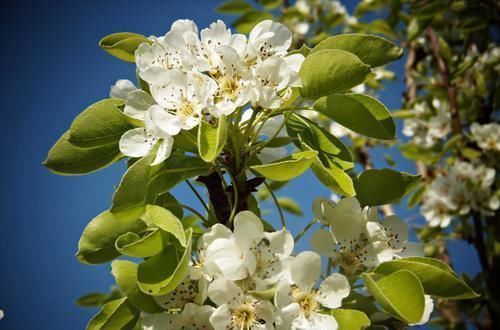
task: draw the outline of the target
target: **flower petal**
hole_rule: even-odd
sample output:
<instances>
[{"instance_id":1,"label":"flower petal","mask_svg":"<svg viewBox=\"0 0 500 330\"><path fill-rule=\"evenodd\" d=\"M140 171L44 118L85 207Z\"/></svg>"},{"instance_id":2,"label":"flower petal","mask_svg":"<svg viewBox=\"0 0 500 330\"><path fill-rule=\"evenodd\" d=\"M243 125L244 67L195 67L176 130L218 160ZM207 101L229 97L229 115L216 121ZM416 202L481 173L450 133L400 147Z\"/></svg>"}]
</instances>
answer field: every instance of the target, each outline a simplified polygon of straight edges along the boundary
<instances>
[{"instance_id":1,"label":"flower petal","mask_svg":"<svg viewBox=\"0 0 500 330\"><path fill-rule=\"evenodd\" d=\"M122 153L127 156L136 158L145 156L149 153L157 141L157 139L148 134L145 128L136 128L128 131L124 133L120 139L119 144L119 148Z\"/></svg>"},{"instance_id":2,"label":"flower petal","mask_svg":"<svg viewBox=\"0 0 500 330\"><path fill-rule=\"evenodd\" d=\"M208 290L208 296L217 306L221 306L225 304L229 306L239 306L243 299L243 293L241 289L233 282L227 279L221 278L215 280L209 285Z\"/></svg>"},{"instance_id":3,"label":"flower petal","mask_svg":"<svg viewBox=\"0 0 500 330\"><path fill-rule=\"evenodd\" d=\"M330 231L322 230L317 230L312 236L310 242L313 249L315 251L321 255L329 257L334 257L337 253L336 249L337 245L334 237Z\"/></svg>"},{"instance_id":4,"label":"flower petal","mask_svg":"<svg viewBox=\"0 0 500 330\"><path fill-rule=\"evenodd\" d=\"M342 300L348 296L350 292L350 286L348 281L346 277L340 274L335 273L331 275L324 280L320 287L318 291L318 295L317 300L320 304L328 308L332 309L340 307L342 304Z\"/></svg>"},{"instance_id":5,"label":"flower petal","mask_svg":"<svg viewBox=\"0 0 500 330\"><path fill-rule=\"evenodd\" d=\"M172 137L168 137L163 139L158 149L155 159L152 163L151 165L153 166L161 163L167 159L170 155L172 150L173 144L174 141Z\"/></svg>"},{"instance_id":6,"label":"flower petal","mask_svg":"<svg viewBox=\"0 0 500 330\"><path fill-rule=\"evenodd\" d=\"M321 272L321 259L319 255L313 252L305 251L296 256L296 258L291 262L290 266L291 270L292 281L298 286L300 290L306 292L310 291L316 282L320 278Z\"/></svg>"}]
</instances>

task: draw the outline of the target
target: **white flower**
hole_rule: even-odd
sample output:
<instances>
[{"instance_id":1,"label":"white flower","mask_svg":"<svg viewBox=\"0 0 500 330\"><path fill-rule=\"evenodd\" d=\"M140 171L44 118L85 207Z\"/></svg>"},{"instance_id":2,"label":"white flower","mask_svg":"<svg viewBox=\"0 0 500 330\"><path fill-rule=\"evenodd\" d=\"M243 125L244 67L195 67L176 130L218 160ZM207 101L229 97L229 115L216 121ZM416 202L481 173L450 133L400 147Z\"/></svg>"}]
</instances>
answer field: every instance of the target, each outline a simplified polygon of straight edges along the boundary
<instances>
[{"instance_id":1,"label":"white flower","mask_svg":"<svg viewBox=\"0 0 500 330\"><path fill-rule=\"evenodd\" d=\"M140 89L136 88L134 84L130 81L125 79L120 79L111 87L110 96L114 98L124 99L126 102L124 109L125 114L130 117L144 122L145 120L146 113L149 107L154 104L154 99L146 92Z\"/></svg>"},{"instance_id":2,"label":"white flower","mask_svg":"<svg viewBox=\"0 0 500 330\"><path fill-rule=\"evenodd\" d=\"M419 322L412 324L408 324L411 326L423 325L429 321L431 315L434 308L434 303L432 299L429 295L424 295L424 302L425 304L423 314L421 319Z\"/></svg>"},{"instance_id":3,"label":"white flower","mask_svg":"<svg viewBox=\"0 0 500 330\"><path fill-rule=\"evenodd\" d=\"M252 289L261 290L266 289L286 275L289 258L294 246L293 238L287 229L265 234L261 220L250 211L242 211L235 216L234 223L234 232L228 235L225 230L217 229L216 238L212 233L206 239L203 234L203 240L206 247L202 253L204 266L208 273L213 276L219 275L227 279L238 282L241 287L248 290Z\"/></svg>"},{"instance_id":4,"label":"white flower","mask_svg":"<svg viewBox=\"0 0 500 330\"><path fill-rule=\"evenodd\" d=\"M202 74L191 71L186 73L176 69L168 71L165 75L165 81L159 85L151 85L151 92L158 105L154 105L148 109L152 119L158 130L170 135L175 135L179 133L181 129L185 130L189 130L195 127L199 124L203 114L203 110L207 108L210 104L216 88L215 82L210 78Z\"/></svg>"},{"instance_id":5,"label":"white flower","mask_svg":"<svg viewBox=\"0 0 500 330\"><path fill-rule=\"evenodd\" d=\"M209 321L210 318L215 309L214 307L206 305L201 306L191 303L187 303L181 313L171 314L173 313L165 313L153 314L145 316L142 321L142 329L145 330L181 329L190 330L197 330L204 329L208 330L213 329Z\"/></svg>"},{"instance_id":6,"label":"white flower","mask_svg":"<svg viewBox=\"0 0 500 330\"><path fill-rule=\"evenodd\" d=\"M213 52L219 47L224 46L228 46L235 50L238 56L242 57L246 55L247 40L246 36L241 34L231 34L230 29L227 29L225 24L222 20L217 20L217 22L210 24L209 28L203 29L201 32L201 42L204 49L208 56L210 57Z\"/></svg>"},{"instance_id":7,"label":"white flower","mask_svg":"<svg viewBox=\"0 0 500 330\"><path fill-rule=\"evenodd\" d=\"M251 58L257 58L261 60L264 60L270 57L279 56L285 56L292 43L292 33L285 25L269 20L264 20L256 25L249 34L247 56Z\"/></svg>"},{"instance_id":8,"label":"white flower","mask_svg":"<svg viewBox=\"0 0 500 330\"><path fill-rule=\"evenodd\" d=\"M320 230L314 233L311 239L311 244L318 253L332 258L336 264L350 274L365 268L369 269L378 266L380 263L404 256L411 255L421 255L421 245L407 242L408 236L408 228L402 220L395 216L390 216L379 223L376 216L376 209L374 208L363 211L357 199L352 197L347 197L336 203L330 200L324 199L317 199L313 206L314 214L321 222L330 226L330 230Z\"/></svg>"},{"instance_id":9,"label":"white flower","mask_svg":"<svg viewBox=\"0 0 500 330\"><path fill-rule=\"evenodd\" d=\"M215 330L238 330L242 329L249 330L270 330L274 329L274 307L269 301L260 301L246 294L235 284L229 280L221 278L216 280L210 284L208 291L209 298L218 306L211 316L210 321Z\"/></svg>"},{"instance_id":10,"label":"white flower","mask_svg":"<svg viewBox=\"0 0 500 330\"><path fill-rule=\"evenodd\" d=\"M289 98L291 94L291 87L301 87L301 81L298 73L304 60L304 56L300 54L295 54L285 57L270 57L257 65L255 74L256 84L255 89L256 99L252 100L253 107L258 106L271 109L279 108L281 104Z\"/></svg>"},{"instance_id":11,"label":"white flower","mask_svg":"<svg viewBox=\"0 0 500 330\"><path fill-rule=\"evenodd\" d=\"M496 123L492 123L483 125L479 125L478 123L473 123L471 126L471 131L473 139L481 149L486 150L500 151L500 125Z\"/></svg>"},{"instance_id":12,"label":"white flower","mask_svg":"<svg viewBox=\"0 0 500 330\"><path fill-rule=\"evenodd\" d=\"M274 302L276 307L278 308L277 329L299 329L334 330L338 328L338 324L334 317L327 314L321 313L322 308L334 309L342 306L342 300L348 296L350 291L350 287L346 278L340 274L335 274L331 275L324 280L318 290L314 287L321 275L321 261L320 256L313 252L306 251L299 254L291 263L291 283L284 281L279 282L276 290Z\"/></svg>"},{"instance_id":13,"label":"white flower","mask_svg":"<svg viewBox=\"0 0 500 330\"><path fill-rule=\"evenodd\" d=\"M0 320L3 319L4 315L4 311L2 310L0 310Z\"/></svg>"}]
</instances>

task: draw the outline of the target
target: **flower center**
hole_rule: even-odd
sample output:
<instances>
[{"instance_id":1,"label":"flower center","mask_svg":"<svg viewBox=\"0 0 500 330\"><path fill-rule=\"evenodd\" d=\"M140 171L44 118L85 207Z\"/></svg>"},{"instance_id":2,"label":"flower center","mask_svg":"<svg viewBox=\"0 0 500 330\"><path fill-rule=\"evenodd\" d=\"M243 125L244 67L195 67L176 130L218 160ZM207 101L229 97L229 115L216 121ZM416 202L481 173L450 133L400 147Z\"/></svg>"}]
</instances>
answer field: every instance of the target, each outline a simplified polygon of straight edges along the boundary
<instances>
[{"instance_id":1,"label":"flower center","mask_svg":"<svg viewBox=\"0 0 500 330\"><path fill-rule=\"evenodd\" d=\"M291 292L295 300L299 305L301 313L307 318L308 318L315 312L319 311L320 307L316 299L317 294L313 291L309 292L303 292L296 288Z\"/></svg>"},{"instance_id":2,"label":"flower center","mask_svg":"<svg viewBox=\"0 0 500 330\"><path fill-rule=\"evenodd\" d=\"M339 252L338 251L336 261L339 266L344 269L347 273L351 274L359 268L360 264L360 262L358 254L350 250L343 250Z\"/></svg>"},{"instance_id":3,"label":"flower center","mask_svg":"<svg viewBox=\"0 0 500 330\"><path fill-rule=\"evenodd\" d=\"M243 329L248 330L255 324L259 323L256 317L255 311L252 305L248 303L245 303L234 310L233 310L232 314L232 318L231 329Z\"/></svg>"}]
</instances>

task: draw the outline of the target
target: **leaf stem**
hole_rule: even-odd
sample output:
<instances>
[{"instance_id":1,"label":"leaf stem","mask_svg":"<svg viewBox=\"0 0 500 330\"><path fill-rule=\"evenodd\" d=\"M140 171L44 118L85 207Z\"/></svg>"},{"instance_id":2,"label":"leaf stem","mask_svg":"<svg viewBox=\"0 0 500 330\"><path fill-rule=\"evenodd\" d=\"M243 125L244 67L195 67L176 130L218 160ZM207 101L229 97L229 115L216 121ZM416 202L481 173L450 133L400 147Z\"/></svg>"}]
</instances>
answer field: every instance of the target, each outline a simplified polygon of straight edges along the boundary
<instances>
[{"instance_id":1,"label":"leaf stem","mask_svg":"<svg viewBox=\"0 0 500 330\"><path fill-rule=\"evenodd\" d=\"M213 213L210 210L210 209L201 196L191 183L190 184L189 180L185 180L185 181L189 187L203 206L207 213L214 217L215 220L218 217L215 217Z\"/></svg>"},{"instance_id":2,"label":"leaf stem","mask_svg":"<svg viewBox=\"0 0 500 330\"><path fill-rule=\"evenodd\" d=\"M284 215L281 207L279 204L278 200L275 195L272 189L267 182L268 181L264 181L264 184L268 190L278 210L282 226L285 228L286 228L286 223Z\"/></svg>"},{"instance_id":3,"label":"leaf stem","mask_svg":"<svg viewBox=\"0 0 500 330\"><path fill-rule=\"evenodd\" d=\"M224 167L226 170L231 179L232 187L233 187L232 192L234 200L229 220L228 221L228 226L231 227L238 207L239 200L238 187L236 179L233 173L226 167Z\"/></svg>"},{"instance_id":4,"label":"leaf stem","mask_svg":"<svg viewBox=\"0 0 500 330\"><path fill-rule=\"evenodd\" d=\"M316 223L316 219L314 219L309 223L308 223L304 229L294 238L295 243L297 243L308 230Z\"/></svg>"}]
</instances>

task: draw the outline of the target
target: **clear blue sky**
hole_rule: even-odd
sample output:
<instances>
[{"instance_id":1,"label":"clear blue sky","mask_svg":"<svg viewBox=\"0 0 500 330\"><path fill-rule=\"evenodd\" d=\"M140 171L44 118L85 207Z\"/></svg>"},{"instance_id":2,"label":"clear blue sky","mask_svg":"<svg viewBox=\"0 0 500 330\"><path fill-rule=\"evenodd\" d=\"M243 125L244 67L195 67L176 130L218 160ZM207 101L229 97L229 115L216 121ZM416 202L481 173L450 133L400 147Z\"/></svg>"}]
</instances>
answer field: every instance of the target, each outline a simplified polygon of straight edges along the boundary
<instances>
[{"instance_id":1,"label":"clear blue sky","mask_svg":"<svg viewBox=\"0 0 500 330\"><path fill-rule=\"evenodd\" d=\"M74 255L81 232L88 222L96 215L109 207L113 190L125 170L122 163L97 173L82 177L63 177L50 174L41 164L49 148L68 127L74 117L90 104L108 96L109 87L117 78L134 78L134 67L113 58L98 48L97 41L108 33L124 31L161 35L167 31L173 20L180 18L191 18L202 28L219 17L213 10L219 1L170 0L130 1L4 1L0 6L0 22L3 45L0 57L3 68L0 78L0 107L3 119L4 136L1 140L2 219L0 223L0 309L5 310L5 318L0 321L0 329L16 330L47 329L82 329L96 310L79 308L74 303L76 298L90 291L107 291L113 282L108 265L90 266L78 263ZM306 217L287 217L291 228L295 232L311 219L310 203L318 194L329 195L319 184L310 173L291 183L286 191L304 205ZM475 255L465 244L454 244L452 250L458 271L477 272L478 264ZM402 84L398 82L390 85L380 97L392 109L399 108ZM192 196L183 185L174 190L184 203L195 203ZM399 170L414 171L410 164L395 156ZM375 158L379 167L385 166L381 153L376 153ZM406 212L398 207L398 213L403 217L414 215L416 211ZM273 211L268 218L277 225L278 220ZM298 245L299 250L307 248L307 238ZM401 61L394 66L399 73L403 65Z\"/></svg>"}]
</instances>

